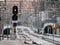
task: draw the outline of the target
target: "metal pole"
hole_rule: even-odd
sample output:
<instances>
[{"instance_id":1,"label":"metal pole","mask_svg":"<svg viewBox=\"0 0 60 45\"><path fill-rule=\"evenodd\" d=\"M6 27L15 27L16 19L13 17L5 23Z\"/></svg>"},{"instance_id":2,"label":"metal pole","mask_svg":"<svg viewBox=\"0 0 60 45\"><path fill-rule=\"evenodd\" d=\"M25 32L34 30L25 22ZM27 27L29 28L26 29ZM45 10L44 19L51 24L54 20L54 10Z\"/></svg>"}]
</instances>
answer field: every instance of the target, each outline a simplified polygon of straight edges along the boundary
<instances>
[{"instance_id":1,"label":"metal pole","mask_svg":"<svg viewBox=\"0 0 60 45\"><path fill-rule=\"evenodd\" d=\"M53 31L53 35L52 33L53 39L53 45L54 45L54 28Z\"/></svg>"},{"instance_id":2,"label":"metal pole","mask_svg":"<svg viewBox=\"0 0 60 45\"><path fill-rule=\"evenodd\" d=\"M0 32L0 40L1 40L1 32ZM0 26L1 26L1 19L0 19ZM1 13L1 8L0 8L0 13ZM1 18L1 15L0 15L0 18ZM0 31L1 31L1 28L0 28ZM0 6L0 7L2 7ZM1 2L0 2L1 3ZM1 5L1 4L0 5Z\"/></svg>"},{"instance_id":3,"label":"metal pole","mask_svg":"<svg viewBox=\"0 0 60 45\"><path fill-rule=\"evenodd\" d=\"M56 33L54 32L55 29L53 29L53 45L54 45L54 33ZM54 8L55 8L55 1L54 1ZM55 11L54 12L53 14L55 15ZM55 9L54 10L55 10Z\"/></svg>"},{"instance_id":4,"label":"metal pole","mask_svg":"<svg viewBox=\"0 0 60 45\"><path fill-rule=\"evenodd\" d=\"M5 11L6 9L6 0L5 1Z\"/></svg>"},{"instance_id":5,"label":"metal pole","mask_svg":"<svg viewBox=\"0 0 60 45\"><path fill-rule=\"evenodd\" d=\"M20 0L20 14L18 16L19 21L20 21L21 15L21 11L22 1Z\"/></svg>"}]
</instances>

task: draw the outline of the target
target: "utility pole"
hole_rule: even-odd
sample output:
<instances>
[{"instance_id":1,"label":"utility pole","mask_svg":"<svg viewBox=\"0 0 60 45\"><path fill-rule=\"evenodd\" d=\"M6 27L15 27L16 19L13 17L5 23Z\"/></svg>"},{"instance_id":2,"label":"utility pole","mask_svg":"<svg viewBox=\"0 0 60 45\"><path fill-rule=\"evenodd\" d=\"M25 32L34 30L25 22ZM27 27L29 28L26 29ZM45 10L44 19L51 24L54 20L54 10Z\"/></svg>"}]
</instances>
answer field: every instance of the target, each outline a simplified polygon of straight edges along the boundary
<instances>
[{"instance_id":1,"label":"utility pole","mask_svg":"<svg viewBox=\"0 0 60 45\"><path fill-rule=\"evenodd\" d=\"M1 35L1 14L0 16L0 37ZM0 15L1 13L1 7L0 9ZM0 8L1 6L1 1L0 3ZM1 41L1 36L0 39Z\"/></svg>"},{"instance_id":2,"label":"utility pole","mask_svg":"<svg viewBox=\"0 0 60 45\"><path fill-rule=\"evenodd\" d=\"M5 11L6 9L6 0L5 1Z\"/></svg>"},{"instance_id":3,"label":"utility pole","mask_svg":"<svg viewBox=\"0 0 60 45\"><path fill-rule=\"evenodd\" d=\"M21 12L22 0L20 0L19 3L19 8L18 19L20 23L21 21Z\"/></svg>"}]
</instances>

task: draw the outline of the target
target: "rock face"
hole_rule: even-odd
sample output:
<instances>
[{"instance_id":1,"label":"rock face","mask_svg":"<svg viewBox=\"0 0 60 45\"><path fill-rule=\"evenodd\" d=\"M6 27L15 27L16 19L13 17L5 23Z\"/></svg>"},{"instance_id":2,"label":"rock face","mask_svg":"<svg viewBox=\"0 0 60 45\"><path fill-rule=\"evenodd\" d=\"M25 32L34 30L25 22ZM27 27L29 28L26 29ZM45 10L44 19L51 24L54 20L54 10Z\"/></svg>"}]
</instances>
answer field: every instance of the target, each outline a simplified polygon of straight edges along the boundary
<instances>
[{"instance_id":1,"label":"rock face","mask_svg":"<svg viewBox=\"0 0 60 45\"><path fill-rule=\"evenodd\" d=\"M31 0L20 0L22 1L18 0L6 0L6 4L4 1L0 1L0 8L1 6L0 11L0 16L2 19L0 22L0 30L2 30L3 26L7 24L10 24L12 20L11 19L13 18L11 18L13 14L12 13L12 7L15 5L19 6L18 7L18 18L21 22L25 23L23 22L27 22L26 18L27 20L28 18L26 17L29 17L29 15L33 14L34 10L32 6L32 1L34 0L29 1ZM19 14L20 12L21 14L22 15Z\"/></svg>"},{"instance_id":2,"label":"rock face","mask_svg":"<svg viewBox=\"0 0 60 45\"><path fill-rule=\"evenodd\" d=\"M50 19L53 15L57 15L60 16L60 4L59 6L60 2L59 0L54 1L50 0L37 0L39 1L35 0L6 0L6 4L4 1L0 1L0 16L2 19L2 21L0 21L1 22L0 27L1 27L0 30L2 29L5 24L10 24L12 20L11 21L12 14L13 16L12 11L12 7L15 5L19 6L18 7L18 20L23 23L28 23L28 20L30 16L34 15L34 16L41 11L45 11L49 14L48 15ZM41 21L34 23L38 25L38 23ZM37 2L38 2L38 3L37 4ZM6 5L6 6L5 7L5 5ZM37 19L36 18L36 20L37 20Z\"/></svg>"}]
</instances>

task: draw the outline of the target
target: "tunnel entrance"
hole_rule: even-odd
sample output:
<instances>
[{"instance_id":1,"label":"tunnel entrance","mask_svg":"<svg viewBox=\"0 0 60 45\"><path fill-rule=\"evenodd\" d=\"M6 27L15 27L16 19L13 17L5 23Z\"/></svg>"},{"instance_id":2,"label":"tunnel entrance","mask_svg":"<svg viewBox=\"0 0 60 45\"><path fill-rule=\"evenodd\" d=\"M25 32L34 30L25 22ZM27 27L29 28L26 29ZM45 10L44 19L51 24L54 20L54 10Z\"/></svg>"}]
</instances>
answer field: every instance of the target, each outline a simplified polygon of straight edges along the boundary
<instances>
[{"instance_id":1,"label":"tunnel entrance","mask_svg":"<svg viewBox=\"0 0 60 45\"><path fill-rule=\"evenodd\" d=\"M48 34L53 34L53 31L51 25L47 26L46 26L44 30L44 32L45 34L50 33Z\"/></svg>"},{"instance_id":2,"label":"tunnel entrance","mask_svg":"<svg viewBox=\"0 0 60 45\"><path fill-rule=\"evenodd\" d=\"M6 28L5 30L4 28L3 35L10 35L10 28Z\"/></svg>"}]
</instances>

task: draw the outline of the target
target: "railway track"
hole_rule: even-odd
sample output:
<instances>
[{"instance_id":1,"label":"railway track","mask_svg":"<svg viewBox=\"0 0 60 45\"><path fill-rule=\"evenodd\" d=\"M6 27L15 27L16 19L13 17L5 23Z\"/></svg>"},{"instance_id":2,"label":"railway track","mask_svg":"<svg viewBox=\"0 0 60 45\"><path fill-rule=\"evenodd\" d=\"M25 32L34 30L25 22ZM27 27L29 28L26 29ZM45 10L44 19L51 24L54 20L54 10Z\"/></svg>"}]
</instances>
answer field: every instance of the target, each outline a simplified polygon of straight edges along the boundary
<instances>
[{"instance_id":1,"label":"railway track","mask_svg":"<svg viewBox=\"0 0 60 45\"><path fill-rule=\"evenodd\" d=\"M48 38L42 37L42 39L48 42L56 44L56 45L60 45L60 42L53 40ZM24 43L25 43L29 44L31 40L32 41L33 40L29 39L31 38L26 35L24 33L23 36L25 39ZM38 38L39 38L41 37L34 34L32 34L27 31L26 33L27 33L34 36ZM36 43L35 41L34 43ZM28 38L28 39L27 40L27 38ZM31 44L32 44L32 43L31 42Z\"/></svg>"},{"instance_id":2,"label":"railway track","mask_svg":"<svg viewBox=\"0 0 60 45\"><path fill-rule=\"evenodd\" d=\"M53 40L48 38L42 37L43 40L50 42L57 45L60 45L60 42Z\"/></svg>"},{"instance_id":3,"label":"railway track","mask_svg":"<svg viewBox=\"0 0 60 45\"><path fill-rule=\"evenodd\" d=\"M57 45L60 45L60 42L55 40L50 39L48 38L42 37L43 40L53 43ZM39 38L40 37L32 34L30 35L32 35Z\"/></svg>"},{"instance_id":4,"label":"railway track","mask_svg":"<svg viewBox=\"0 0 60 45\"><path fill-rule=\"evenodd\" d=\"M58 36L50 34L51 35L47 34L43 36L53 36L59 38L60 38L60 36Z\"/></svg>"},{"instance_id":5,"label":"railway track","mask_svg":"<svg viewBox=\"0 0 60 45\"><path fill-rule=\"evenodd\" d=\"M53 36L59 38L60 38L60 36Z\"/></svg>"}]
</instances>

